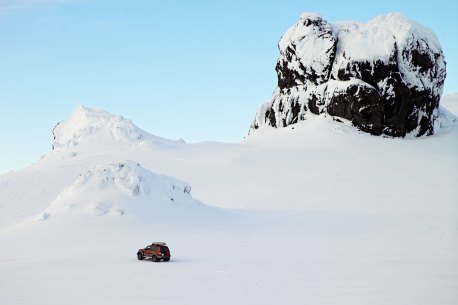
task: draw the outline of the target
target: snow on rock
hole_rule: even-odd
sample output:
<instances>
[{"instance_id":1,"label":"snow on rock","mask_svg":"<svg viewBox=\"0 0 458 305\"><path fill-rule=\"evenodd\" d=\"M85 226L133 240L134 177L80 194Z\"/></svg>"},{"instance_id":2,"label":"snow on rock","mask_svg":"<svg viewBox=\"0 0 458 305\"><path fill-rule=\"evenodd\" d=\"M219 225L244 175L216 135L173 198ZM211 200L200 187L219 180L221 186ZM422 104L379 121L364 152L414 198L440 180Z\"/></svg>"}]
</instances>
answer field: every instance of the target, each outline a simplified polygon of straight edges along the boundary
<instances>
[{"instance_id":1,"label":"snow on rock","mask_svg":"<svg viewBox=\"0 0 458 305\"><path fill-rule=\"evenodd\" d=\"M101 137L107 137L114 140L135 141L139 141L143 139L146 133L137 127L129 120L119 115L114 115L103 110L99 109L92 109L78 104L74 110L70 118L65 121L58 123L53 130L54 140L53 149L57 151L61 151L75 146L86 139L96 136Z\"/></svg>"},{"instance_id":2,"label":"snow on rock","mask_svg":"<svg viewBox=\"0 0 458 305\"><path fill-rule=\"evenodd\" d=\"M331 25L324 20L317 14L302 14L301 21L289 29L279 42L279 47L282 57L277 63L276 69L279 77L279 88L292 87L298 85L304 85L308 79L316 85L325 82L328 78L332 63L335 56L335 51L336 40L333 34ZM316 47L310 48L311 44Z\"/></svg>"},{"instance_id":3,"label":"snow on rock","mask_svg":"<svg viewBox=\"0 0 458 305\"><path fill-rule=\"evenodd\" d=\"M38 219L46 220L54 215L71 214L81 213L87 215L122 215L127 214L136 218L150 215L171 206L192 206L203 205L190 196L191 185L166 176L158 175L142 167L139 163L132 161L125 162L99 165L94 169L79 175L71 185L64 189L45 211L39 215Z\"/></svg>"},{"instance_id":4,"label":"snow on rock","mask_svg":"<svg viewBox=\"0 0 458 305\"><path fill-rule=\"evenodd\" d=\"M306 119L310 112L317 115L324 114L344 118L363 131L376 135L384 134L395 137L430 135L434 133L434 122L439 112L439 103L446 74L445 60L439 42L431 30L397 13L377 17L367 23L353 22L342 22L331 24L317 14L302 14L298 22L285 33L279 43L280 56L277 63L278 85L271 101L260 107L251 126L250 132L264 126L285 127Z\"/></svg>"}]
</instances>

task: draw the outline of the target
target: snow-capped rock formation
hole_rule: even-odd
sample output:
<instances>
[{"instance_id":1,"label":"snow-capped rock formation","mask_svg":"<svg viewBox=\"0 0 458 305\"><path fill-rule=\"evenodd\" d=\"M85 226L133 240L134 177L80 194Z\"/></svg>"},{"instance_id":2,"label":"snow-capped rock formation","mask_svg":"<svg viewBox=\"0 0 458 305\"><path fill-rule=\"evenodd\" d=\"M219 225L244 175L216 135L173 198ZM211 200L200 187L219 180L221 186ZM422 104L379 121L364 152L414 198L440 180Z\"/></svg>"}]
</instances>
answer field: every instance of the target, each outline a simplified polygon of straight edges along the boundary
<instances>
[{"instance_id":1,"label":"snow-capped rock formation","mask_svg":"<svg viewBox=\"0 0 458 305\"><path fill-rule=\"evenodd\" d=\"M96 135L100 138L119 140L139 141L143 139L146 133L137 127L129 120L119 115L114 115L103 110L99 109L93 109L79 105L74 110L70 118L65 121L58 123L53 130L54 142L53 149L59 151L75 146L86 139L91 136Z\"/></svg>"},{"instance_id":2,"label":"snow-capped rock formation","mask_svg":"<svg viewBox=\"0 0 458 305\"><path fill-rule=\"evenodd\" d=\"M434 131L434 122L438 115L439 103L446 74L446 66L441 47L434 33L429 29L396 13L377 17L366 23L351 22L329 23L317 14L302 14L299 21L284 34L279 43L280 56L277 63L278 84L271 101L261 106L250 129L250 133L263 126L284 127L305 119L310 114L327 114L345 119L363 131L376 135L383 134L396 137L431 135Z\"/></svg>"},{"instance_id":3,"label":"snow-capped rock formation","mask_svg":"<svg viewBox=\"0 0 458 305\"><path fill-rule=\"evenodd\" d=\"M52 203L38 218L42 220L46 220L54 215L78 214L93 215L122 215L127 214L135 217L152 216L159 211L170 206L196 206L203 205L190 196L191 185L166 176L158 175L142 167L139 163L132 161L126 161L121 163L102 164L89 171L78 176L74 182L62 191Z\"/></svg>"}]
</instances>

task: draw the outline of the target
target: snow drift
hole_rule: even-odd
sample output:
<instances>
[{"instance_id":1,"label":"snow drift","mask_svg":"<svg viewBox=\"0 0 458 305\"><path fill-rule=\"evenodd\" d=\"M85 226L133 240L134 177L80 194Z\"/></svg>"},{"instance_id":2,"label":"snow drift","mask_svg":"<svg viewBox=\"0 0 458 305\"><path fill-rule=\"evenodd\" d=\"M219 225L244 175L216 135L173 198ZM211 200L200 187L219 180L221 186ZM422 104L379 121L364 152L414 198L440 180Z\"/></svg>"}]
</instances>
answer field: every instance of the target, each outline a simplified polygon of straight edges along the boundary
<instances>
[{"instance_id":1,"label":"snow drift","mask_svg":"<svg viewBox=\"0 0 458 305\"><path fill-rule=\"evenodd\" d=\"M142 167L139 163L132 161L126 161L121 163L102 164L87 172L78 176L72 184L63 190L45 211L37 219L44 220L59 215L83 214L89 216L111 215L118 216L127 215L139 218L153 216L172 206L177 207L204 206L190 196L191 185L166 176L158 175Z\"/></svg>"},{"instance_id":2,"label":"snow drift","mask_svg":"<svg viewBox=\"0 0 458 305\"><path fill-rule=\"evenodd\" d=\"M306 119L310 112L317 115L323 114L346 119L361 130L374 135L385 135L397 137L430 135L434 133L434 122L439 116L439 103L446 74L446 67L442 49L433 32L429 29L396 13L375 18L367 23L349 22L329 23L317 14L302 14L299 21L284 34L279 43L280 56L276 66L278 84L271 101L260 108L251 126L250 133L263 126L284 127Z\"/></svg>"}]
</instances>

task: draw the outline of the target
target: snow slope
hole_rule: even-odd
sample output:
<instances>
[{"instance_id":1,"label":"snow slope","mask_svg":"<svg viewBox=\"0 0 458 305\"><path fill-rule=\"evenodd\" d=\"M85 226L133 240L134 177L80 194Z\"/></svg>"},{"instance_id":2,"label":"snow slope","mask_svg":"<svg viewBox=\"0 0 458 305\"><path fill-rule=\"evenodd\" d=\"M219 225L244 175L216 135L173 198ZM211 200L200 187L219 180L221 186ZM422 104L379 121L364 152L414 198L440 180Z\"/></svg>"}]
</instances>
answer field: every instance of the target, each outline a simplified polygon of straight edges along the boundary
<instances>
[{"instance_id":1,"label":"snow slope","mask_svg":"<svg viewBox=\"0 0 458 305\"><path fill-rule=\"evenodd\" d=\"M458 134L455 121L434 136L417 139L389 139L362 134L344 124L317 117L288 128L261 131L237 144L211 142L188 144L155 137L131 124L119 133L122 137L113 136L113 127L118 117L101 111L80 107L59 129L58 143L63 144L25 170L0 175L0 303L6 304L253 304L456 304L458 300L458 175ZM151 241L166 240L172 251L172 262L157 264L136 260L135 251ZM92 119L81 125L81 119L75 120L81 109ZM455 96L443 98L454 100L443 105L458 102Z\"/></svg>"},{"instance_id":2,"label":"snow slope","mask_svg":"<svg viewBox=\"0 0 458 305\"><path fill-rule=\"evenodd\" d=\"M454 94L445 95L441 100L441 105L456 116L458 116L458 93L454 93Z\"/></svg>"}]
</instances>

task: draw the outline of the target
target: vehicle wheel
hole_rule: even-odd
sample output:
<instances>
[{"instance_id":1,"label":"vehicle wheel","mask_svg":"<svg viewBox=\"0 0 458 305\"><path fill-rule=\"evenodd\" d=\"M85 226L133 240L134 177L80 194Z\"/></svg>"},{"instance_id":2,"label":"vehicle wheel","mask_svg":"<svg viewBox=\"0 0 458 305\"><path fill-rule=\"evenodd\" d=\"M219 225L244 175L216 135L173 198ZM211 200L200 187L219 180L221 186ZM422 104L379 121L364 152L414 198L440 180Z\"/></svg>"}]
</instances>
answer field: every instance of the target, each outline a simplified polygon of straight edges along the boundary
<instances>
[{"instance_id":1,"label":"vehicle wheel","mask_svg":"<svg viewBox=\"0 0 458 305\"><path fill-rule=\"evenodd\" d=\"M170 258L164 258L163 260L166 262L170 261Z\"/></svg>"},{"instance_id":2,"label":"vehicle wheel","mask_svg":"<svg viewBox=\"0 0 458 305\"><path fill-rule=\"evenodd\" d=\"M144 257L143 257L142 253L138 253L137 256L138 260L143 260Z\"/></svg>"},{"instance_id":3,"label":"vehicle wheel","mask_svg":"<svg viewBox=\"0 0 458 305\"><path fill-rule=\"evenodd\" d=\"M153 262L158 262L158 260L157 256L153 255L151 258Z\"/></svg>"}]
</instances>

